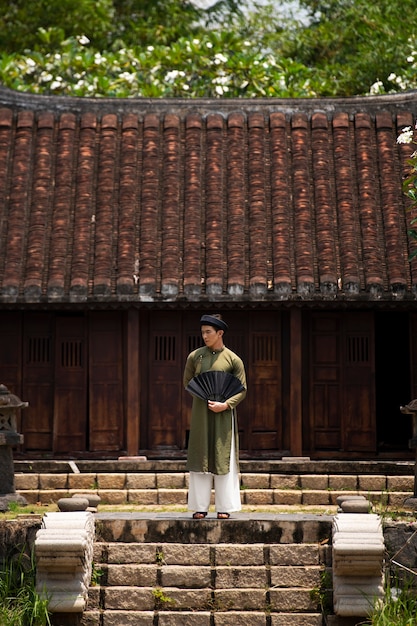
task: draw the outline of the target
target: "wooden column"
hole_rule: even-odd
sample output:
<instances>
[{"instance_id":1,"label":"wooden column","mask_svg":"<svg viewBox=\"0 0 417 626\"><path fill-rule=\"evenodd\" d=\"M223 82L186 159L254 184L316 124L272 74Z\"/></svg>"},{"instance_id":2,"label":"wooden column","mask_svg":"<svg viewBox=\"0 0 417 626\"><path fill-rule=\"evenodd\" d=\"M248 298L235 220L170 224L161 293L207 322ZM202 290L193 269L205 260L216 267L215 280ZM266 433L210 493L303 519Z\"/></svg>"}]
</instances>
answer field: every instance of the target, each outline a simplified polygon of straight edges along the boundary
<instances>
[{"instance_id":1,"label":"wooden column","mask_svg":"<svg viewBox=\"0 0 417 626\"><path fill-rule=\"evenodd\" d=\"M126 319L126 413L126 447L128 456L137 456L140 445L140 387L139 364L139 311L135 309L131 309L127 312Z\"/></svg>"},{"instance_id":2,"label":"wooden column","mask_svg":"<svg viewBox=\"0 0 417 626\"><path fill-rule=\"evenodd\" d=\"M289 409L290 425L290 445L292 456L302 456L303 445L302 438L302 313L300 309L296 308L290 310L290 405Z\"/></svg>"}]
</instances>

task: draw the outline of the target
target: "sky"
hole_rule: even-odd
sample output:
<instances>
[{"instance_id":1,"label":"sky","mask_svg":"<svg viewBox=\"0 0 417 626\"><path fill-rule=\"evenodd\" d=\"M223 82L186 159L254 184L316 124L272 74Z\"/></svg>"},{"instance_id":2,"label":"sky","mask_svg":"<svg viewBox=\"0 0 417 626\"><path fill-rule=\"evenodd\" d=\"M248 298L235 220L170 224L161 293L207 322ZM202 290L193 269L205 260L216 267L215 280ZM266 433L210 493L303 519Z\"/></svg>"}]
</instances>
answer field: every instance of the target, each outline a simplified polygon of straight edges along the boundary
<instances>
[{"instance_id":1,"label":"sky","mask_svg":"<svg viewBox=\"0 0 417 626\"><path fill-rule=\"evenodd\" d=\"M299 9L297 0L254 0L258 4L265 4L272 3L278 5L282 9L288 8L288 14L298 8L298 17L302 19L302 10ZM208 8L217 2L217 0L190 0L197 8ZM251 0L246 0L243 4L249 6L252 4Z\"/></svg>"}]
</instances>

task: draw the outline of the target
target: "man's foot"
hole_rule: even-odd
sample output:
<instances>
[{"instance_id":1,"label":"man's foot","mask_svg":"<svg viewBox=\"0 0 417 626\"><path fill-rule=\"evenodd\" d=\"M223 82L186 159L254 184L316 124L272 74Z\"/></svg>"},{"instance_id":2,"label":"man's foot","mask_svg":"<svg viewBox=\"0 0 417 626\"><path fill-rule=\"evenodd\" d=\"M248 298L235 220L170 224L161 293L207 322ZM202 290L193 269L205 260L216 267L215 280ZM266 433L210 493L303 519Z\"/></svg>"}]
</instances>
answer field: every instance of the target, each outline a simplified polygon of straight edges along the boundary
<instances>
[{"instance_id":1,"label":"man's foot","mask_svg":"<svg viewBox=\"0 0 417 626\"><path fill-rule=\"evenodd\" d=\"M229 519L231 514L223 512L219 512L218 514L217 512L217 519Z\"/></svg>"},{"instance_id":2,"label":"man's foot","mask_svg":"<svg viewBox=\"0 0 417 626\"><path fill-rule=\"evenodd\" d=\"M203 519L207 516L207 512L195 512L192 517L194 518L192 519Z\"/></svg>"}]
</instances>

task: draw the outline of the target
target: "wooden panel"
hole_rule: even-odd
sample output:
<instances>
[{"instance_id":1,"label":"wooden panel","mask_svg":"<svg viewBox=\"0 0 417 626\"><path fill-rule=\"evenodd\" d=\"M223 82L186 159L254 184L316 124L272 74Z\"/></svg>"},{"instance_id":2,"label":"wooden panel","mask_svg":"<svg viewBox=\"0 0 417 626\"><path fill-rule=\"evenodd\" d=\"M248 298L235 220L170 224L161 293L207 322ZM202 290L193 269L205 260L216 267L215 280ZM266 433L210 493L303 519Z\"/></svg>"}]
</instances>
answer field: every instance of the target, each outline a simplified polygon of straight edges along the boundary
<instances>
[{"instance_id":1,"label":"wooden panel","mask_svg":"<svg viewBox=\"0 0 417 626\"><path fill-rule=\"evenodd\" d=\"M283 448L289 440L290 453L294 456L301 456L303 453L303 414L302 410L303 394L303 377L302 373L303 355L303 328L301 312L299 308L290 310L289 355L289 367L284 367L283 363L284 359L280 358L283 367L283 371L287 370L289 374L289 401L288 414L290 418L289 422L286 426L283 419ZM283 397L282 408L284 407L284 390ZM289 439L287 434L284 430L289 430ZM282 382L284 388L284 378Z\"/></svg>"},{"instance_id":2,"label":"wooden panel","mask_svg":"<svg viewBox=\"0 0 417 626\"><path fill-rule=\"evenodd\" d=\"M340 390L339 386L328 384L314 385L312 401L312 405L315 417L314 440L314 447L321 449L337 449L341 447L341 434L340 421L341 417L340 394Z\"/></svg>"},{"instance_id":3,"label":"wooden panel","mask_svg":"<svg viewBox=\"0 0 417 626\"><path fill-rule=\"evenodd\" d=\"M228 312L224 315L230 329L225 336L225 343L241 357L245 365L248 387L247 397L238 407L238 420L240 431L240 448L249 452L276 451L282 449L284 421L283 413L282 348L282 339L281 314L277 312L257 311L259 312Z\"/></svg>"},{"instance_id":4,"label":"wooden panel","mask_svg":"<svg viewBox=\"0 0 417 626\"><path fill-rule=\"evenodd\" d=\"M0 314L0 383L6 386L10 392L17 395L27 402L27 398L22 398L21 366L22 360L22 314L15 312L12 313L2 312ZM26 409L17 411L17 428L20 433L24 433L25 425L23 421L23 413L28 411L27 407Z\"/></svg>"},{"instance_id":5,"label":"wooden panel","mask_svg":"<svg viewBox=\"0 0 417 626\"><path fill-rule=\"evenodd\" d=\"M410 314L410 349L411 373L410 377L411 391L411 396L409 401L417 398L417 314ZM408 403L408 400L403 402L404 405Z\"/></svg>"},{"instance_id":6,"label":"wooden panel","mask_svg":"<svg viewBox=\"0 0 417 626\"><path fill-rule=\"evenodd\" d=\"M22 318L21 314L15 312L11 313L2 312L0 315L0 344L1 348L0 369L0 383L6 385L11 392L20 396L21 392L21 357L22 349L21 338Z\"/></svg>"},{"instance_id":7,"label":"wooden panel","mask_svg":"<svg viewBox=\"0 0 417 626\"><path fill-rule=\"evenodd\" d=\"M336 450L342 446L342 430L341 426L342 410L342 391L340 383L341 375L340 350L340 325L338 317L317 314L312 316L311 320L310 363L310 401L309 410L311 438L311 445L314 450L319 449Z\"/></svg>"},{"instance_id":8,"label":"wooden panel","mask_svg":"<svg viewBox=\"0 0 417 626\"><path fill-rule=\"evenodd\" d=\"M85 320L83 316L56 316L55 371L54 420L54 453L67 453L87 450L87 396L86 387L87 359L85 335Z\"/></svg>"},{"instance_id":9,"label":"wooden panel","mask_svg":"<svg viewBox=\"0 0 417 626\"><path fill-rule=\"evenodd\" d=\"M332 314L324 313L311 315L310 360L310 396L309 407L312 451L328 450L360 452L375 451L376 445L373 318L372 313L338 313Z\"/></svg>"},{"instance_id":10,"label":"wooden panel","mask_svg":"<svg viewBox=\"0 0 417 626\"><path fill-rule=\"evenodd\" d=\"M361 313L345 315L344 357L344 449L350 451L364 451L375 452L376 446L375 378L374 349L373 315L368 313L360 314Z\"/></svg>"},{"instance_id":11,"label":"wooden panel","mask_svg":"<svg viewBox=\"0 0 417 626\"><path fill-rule=\"evenodd\" d=\"M24 319L23 342L24 346L23 355L23 365L22 378L25 395L22 399L29 402L29 407L22 412L22 420L24 435L24 449L28 451L52 451L53 441L54 358L53 341L54 333L52 313L25 313Z\"/></svg>"},{"instance_id":12,"label":"wooden panel","mask_svg":"<svg viewBox=\"0 0 417 626\"><path fill-rule=\"evenodd\" d=\"M140 446L140 398L142 387L142 382L139 372L139 356L140 352L139 329L139 311L135 309L131 309L125 313L126 327L126 333L124 339L124 343L126 354L125 374L126 388L126 401L125 405L126 417L126 441L125 446L128 456L134 456L138 454Z\"/></svg>"},{"instance_id":13,"label":"wooden panel","mask_svg":"<svg viewBox=\"0 0 417 626\"><path fill-rule=\"evenodd\" d=\"M178 312L166 313L153 313L147 340L148 350L143 352L147 362L142 357L141 364L143 368L149 368L149 404L141 410L148 420L147 428L147 448L165 450L182 448L185 444L185 430L182 426L182 407L181 403L182 393L182 379L184 363L183 355L185 348L181 331L181 317Z\"/></svg>"},{"instance_id":14,"label":"wooden panel","mask_svg":"<svg viewBox=\"0 0 417 626\"><path fill-rule=\"evenodd\" d=\"M121 450L123 444L125 419L124 414L124 403L122 357L122 322L120 313L94 312L90 314L89 327L89 451L109 450Z\"/></svg>"}]
</instances>

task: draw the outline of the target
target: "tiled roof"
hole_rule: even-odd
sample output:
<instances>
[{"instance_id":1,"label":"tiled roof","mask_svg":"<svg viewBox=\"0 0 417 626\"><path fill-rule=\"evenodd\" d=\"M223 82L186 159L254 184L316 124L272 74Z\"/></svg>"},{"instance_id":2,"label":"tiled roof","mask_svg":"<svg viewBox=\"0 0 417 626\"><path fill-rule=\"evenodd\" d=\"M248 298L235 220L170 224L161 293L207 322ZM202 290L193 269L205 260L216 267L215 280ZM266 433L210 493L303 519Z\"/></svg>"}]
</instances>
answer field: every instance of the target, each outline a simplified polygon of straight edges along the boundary
<instances>
[{"instance_id":1,"label":"tiled roof","mask_svg":"<svg viewBox=\"0 0 417 626\"><path fill-rule=\"evenodd\" d=\"M407 300L416 298L417 265L408 261L411 244L406 237L409 218L402 187L412 146L395 143L400 130L416 121L417 95L325 100L100 100L31 96L0 89L0 303L19 303L217 301L357 300Z\"/></svg>"}]
</instances>

